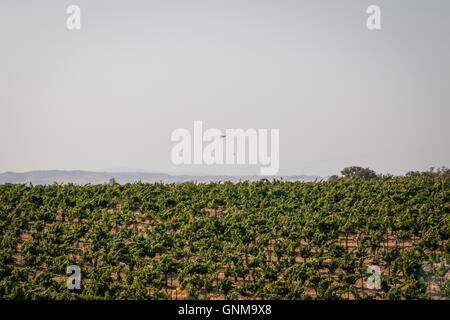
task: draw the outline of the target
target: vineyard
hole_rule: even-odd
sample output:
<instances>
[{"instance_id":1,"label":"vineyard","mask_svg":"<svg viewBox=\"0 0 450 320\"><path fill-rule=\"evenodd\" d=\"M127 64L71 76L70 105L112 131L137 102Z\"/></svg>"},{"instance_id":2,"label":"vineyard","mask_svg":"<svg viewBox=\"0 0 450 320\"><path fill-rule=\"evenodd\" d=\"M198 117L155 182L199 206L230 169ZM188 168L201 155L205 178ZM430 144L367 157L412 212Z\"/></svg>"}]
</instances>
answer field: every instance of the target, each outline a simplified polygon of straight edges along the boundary
<instances>
[{"instance_id":1,"label":"vineyard","mask_svg":"<svg viewBox=\"0 0 450 320\"><path fill-rule=\"evenodd\" d=\"M450 231L450 177L409 176L367 180L361 179L320 182L299 182L271 181L199 184L195 183L165 184L61 185L38 186L5 184L0 186L0 299L414 299L449 299L450 289L448 266L450 247L448 240ZM77 290L68 290L66 268L75 264L81 268L82 287ZM367 288L367 268L373 264L381 269L381 289Z\"/></svg>"}]
</instances>

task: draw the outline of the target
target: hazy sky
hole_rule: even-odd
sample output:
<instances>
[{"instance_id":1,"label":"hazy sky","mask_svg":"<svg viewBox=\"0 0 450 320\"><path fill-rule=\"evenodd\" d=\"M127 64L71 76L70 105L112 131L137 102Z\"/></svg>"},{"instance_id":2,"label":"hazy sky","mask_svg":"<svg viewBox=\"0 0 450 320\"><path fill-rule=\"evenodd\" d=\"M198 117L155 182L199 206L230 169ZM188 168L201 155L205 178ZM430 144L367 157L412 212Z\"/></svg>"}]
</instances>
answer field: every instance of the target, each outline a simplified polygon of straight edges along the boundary
<instances>
[{"instance_id":1,"label":"hazy sky","mask_svg":"<svg viewBox=\"0 0 450 320\"><path fill-rule=\"evenodd\" d=\"M251 174L259 172L259 166L243 167L176 166L171 163L170 152L175 143L170 141L170 135L177 127L192 130L194 120L202 120L206 128L253 128L280 129L280 174L303 174L326 175L336 173L349 164L367 166L379 172L399 174L432 166L450 165L450 1L313 0L307 1L265 0L194 0L130 1L98 0L48 1L0 0L0 172L57 169L101 170L111 168L137 168L152 171L230 174ZM366 27L366 9L371 3L381 6L382 31L369 31ZM81 6L82 29L75 31L66 29L66 8L72 4Z\"/></svg>"}]
</instances>

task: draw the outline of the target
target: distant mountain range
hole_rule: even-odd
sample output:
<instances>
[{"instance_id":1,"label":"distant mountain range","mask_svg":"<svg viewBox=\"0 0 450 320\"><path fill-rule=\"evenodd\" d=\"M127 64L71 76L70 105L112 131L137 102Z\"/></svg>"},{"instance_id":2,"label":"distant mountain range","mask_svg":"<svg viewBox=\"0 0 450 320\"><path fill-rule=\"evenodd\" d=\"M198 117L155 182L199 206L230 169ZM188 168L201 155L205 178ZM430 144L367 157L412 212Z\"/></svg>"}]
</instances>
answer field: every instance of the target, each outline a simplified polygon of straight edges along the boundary
<instances>
[{"instance_id":1,"label":"distant mountain range","mask_svg":"<svg viewBox=\"0 0 450 320\"><path fill-rule=\"evenodd\" d=\"M46 185L55 183L62 184L72 183L81 185L88 184L101 184L108 183L112 177L120 184L138 182L138 181L152 183L152 182L175 183L188 182L192 181L197 182L210 182L229 181L233 182L246 181L255 181L266 178L270 180L273 179L282 179L286 181L313 181L323 179L320 177L303 175L295 176L270 176L266 177L257 175L251 176L232 176L210 175L171 175L163 173L129 172L103 172L81 171L47 170L49 171L32 171L23 173L7 172L0 174L0 184L10 183L19 184L31 183L34 185Z\"/></svg>"}]
</instances>

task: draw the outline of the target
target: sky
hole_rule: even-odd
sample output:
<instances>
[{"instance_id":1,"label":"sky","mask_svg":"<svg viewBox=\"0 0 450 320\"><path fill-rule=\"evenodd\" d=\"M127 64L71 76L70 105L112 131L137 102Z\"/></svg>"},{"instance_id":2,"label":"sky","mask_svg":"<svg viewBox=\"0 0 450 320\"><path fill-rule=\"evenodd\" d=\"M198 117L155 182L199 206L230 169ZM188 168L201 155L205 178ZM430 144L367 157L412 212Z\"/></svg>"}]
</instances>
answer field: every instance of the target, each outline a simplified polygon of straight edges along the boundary
<instances>
[{"instance_id":1,"label":"sky","mask_svg":"<svg viewBox=\"0 0 450 320\"><path fill-rule=\"evenodd\" d=\"M395 0L340 0L289 1L285 0L166 0L160 1L70 0L1 0L0 8L0 172L60 169L73 170L139 169L152 172L222 174L258 174L260 165L173 165L170 153L175 144L170 138L173 131L183 127L193 132L194 120L202 120L204 128L280 129L279 175L332 175L349 165L360 165L383 173L402 174L411 170L425 170L432 166L450 165L450 2L446 0ZM381 8L381 30L368 30L366 8L373 3ZM81 9L81 30L67 30L68 5L78 5Z\"/></svg>"}]
</instances>

